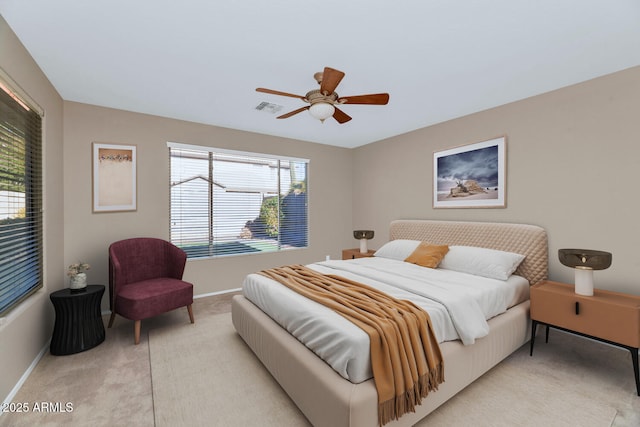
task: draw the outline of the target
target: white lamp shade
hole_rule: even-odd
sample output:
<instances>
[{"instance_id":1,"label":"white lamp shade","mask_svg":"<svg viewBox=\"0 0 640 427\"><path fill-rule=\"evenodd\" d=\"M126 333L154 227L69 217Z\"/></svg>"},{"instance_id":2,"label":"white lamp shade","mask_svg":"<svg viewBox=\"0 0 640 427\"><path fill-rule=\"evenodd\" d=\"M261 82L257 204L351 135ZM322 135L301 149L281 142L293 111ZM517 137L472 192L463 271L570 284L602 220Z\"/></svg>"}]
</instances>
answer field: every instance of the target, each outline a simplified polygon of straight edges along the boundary
<instances>
[{"instance_id":1,"label":"white lamp shade","mask_svg":"<svg viewBox=\"0 0 640 427\"><path fill-rule=\"evenodd\" d=\"M335 111L335 107L331 104L323 102L319 102L311 105L308 111L309 111L310 115L318 120L323 121L333 115Z\"/></svg>"}]
</instances>

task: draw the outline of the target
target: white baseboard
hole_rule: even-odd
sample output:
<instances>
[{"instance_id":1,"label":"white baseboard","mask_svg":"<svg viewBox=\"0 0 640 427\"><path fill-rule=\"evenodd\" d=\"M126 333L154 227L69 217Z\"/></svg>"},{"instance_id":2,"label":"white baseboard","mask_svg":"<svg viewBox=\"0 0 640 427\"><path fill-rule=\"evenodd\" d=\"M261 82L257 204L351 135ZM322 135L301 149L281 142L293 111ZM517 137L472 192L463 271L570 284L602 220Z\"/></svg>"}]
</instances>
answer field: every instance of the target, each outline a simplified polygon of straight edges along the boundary
<instances>
[{"instance_id":1,"label":"white baseboard","mask_svg":"<svg viewBox=\"0 0 640 427\"><path fill-rule=\"evenodd\" d=\"M194 299L197 299L212 296L225 294L229 293L238 292L242 290L242 288L238 288L234 289L231 289L222 291L218 291L204 294L194 295Z\"/></svg>"},{"instance_id":2,"label":"white baseboard","mask_svg":"<svg viewBox=\"0 0 640 427\"><path fill-rule=\"evenodd\" d=\"M194 295L194 299L204 298L210 296L221 295L229 293L239 292L243 289L241 288L235 288L237 289L232 289L228 290L218 291L204 294ZM111 310L104 310L101 312L102 316L106 316L111 314Z\"/></svg>"},{"instance_id":3,"label":"white baseboard","mask_svg":"<svg viewBox=\"0 0 640 427\"><path fill-rule=\"evenodd\" d=\"M11 403L13 399L37 365L42 357L44 356L49 349L50 344L50 340L48 340L44 347L41 350L24 373L8 395L6 397L3 402L3 405ZM0 410L0 416L2 416L2 412Z\"/></svg>"}]
</instances>

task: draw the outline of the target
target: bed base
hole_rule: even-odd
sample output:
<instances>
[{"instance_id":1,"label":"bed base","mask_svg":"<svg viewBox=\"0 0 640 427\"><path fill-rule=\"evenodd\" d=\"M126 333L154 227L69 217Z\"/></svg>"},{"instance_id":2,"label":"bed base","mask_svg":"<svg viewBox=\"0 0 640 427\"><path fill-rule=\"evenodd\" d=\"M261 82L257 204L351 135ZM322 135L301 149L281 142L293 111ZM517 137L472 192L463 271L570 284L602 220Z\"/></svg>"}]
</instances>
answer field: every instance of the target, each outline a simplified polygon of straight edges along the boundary
<instances>
[{"instance_id":1,"label":"bed base","mask_svg":"<svg viewBox=\"0 0 640 427\"><path fill-rule=\"evenodd\" d=\"M377 393L372 379L359 384L354 384L343 378L329 366L245 297L238 295L232 299L232 317L234 326L239 334L311 423L317 427L374 427L378 427L377 402ZM436 392L430 393L417 408L416 412L403 415L400 419L384 425L390 427L411 426L426 416L528 341L530 328L529 300L509 309L506 313L489 320L491 333L470 346L464 346L458 341L442 343L441 349L445 363L445 381Z\"/></svg>"}]
</instances>

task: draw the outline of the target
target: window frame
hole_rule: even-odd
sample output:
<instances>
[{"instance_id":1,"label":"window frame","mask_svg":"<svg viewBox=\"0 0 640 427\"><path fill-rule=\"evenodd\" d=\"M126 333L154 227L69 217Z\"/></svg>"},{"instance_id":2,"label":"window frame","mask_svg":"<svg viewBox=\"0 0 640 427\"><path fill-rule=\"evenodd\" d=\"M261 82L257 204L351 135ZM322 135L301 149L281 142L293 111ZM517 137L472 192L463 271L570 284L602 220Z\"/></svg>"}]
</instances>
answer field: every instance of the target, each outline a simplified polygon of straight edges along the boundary
<instances>
[{"instance_id":1,"label":"window frame","mask_svg":"<svg viewBox=\"0 0 640 427\"><path fill-rule=\"evenodd\" d=\"M20 233L11 233L11 239L5 239L3 249L15 255L16 243L19 237L25 239L25 249L14 258L3 257L0 266L0 317L3 317L14 309L36 292L44 287L44 146L43 138L44 120L44 112L0 67L0 90L6 99L3 103L8 109L16 112L16 119L9 116L2 118L4 129L1 134L6 138L7 156L11 156L22 149L24 153L19 168L23 168L25 225ZM0 232L7 232L20 216L11 216L8 207L16 196L10 194L11 180L9 168L0 188L5 185L7 189L7 216L4 223L0 225ZM15 130L19 131L14 138L9 135ZM14 159L8 158L7 165Z\"/></svg>"},{"instance_id":2,"label":"window frame","mask_svg":"<svg viewBox=\"0 0 640 427\"><path fill-rule=\"evenodd\" d=\"M310 159L220 148L173 142L167 142L169 158L170 180L169 200L170 216L169 230L171 242L186 251L189 259L214 259L223 257L277 252L309 248L309 215L308 184ZM278 227L277 231L276 244L257 250L220 250L215 246L233 242L243 242L241 237L228 238L223 236L221 230L216 234L217 225L215 218L217 209L214 200L213 188L220 183L215 182L214 162L221 161L220 156L228 156L245 158L247 162L239 162L245 165L264 162L277 162L277 190L245 191L249 193L259 193L263 195L260 207L264 206L267 194L277 198ZM207 242L200 244L201 250L191 250L185 242L189 239L180 239L174 238L174 204L173 186L193 180L196 176L182 176L174 181L173 163L174 150L184 150L194 152L194 157L201 156L203 161L208 161L208 175L200 174L197 177L207 181L209 186L207 215L209 222L207 226L208 238ZM304 164L304 179L295 182L302 185L304 190L296 191L296 195L301 195L304 208L301 214L294 215L294 219L303 219L304 229L297 225L289 229L289 239L284 235L281 220L282 201L293 192L292 188L293 182L289 181L289 188L283 193L281 171L289 168L294 164ZM302 233L302 244L290 244L293 240L300 237L290 237L297 233ZM252 185L247 180L246 187L240 187L249 189ZM236 158L229 162L240 161ZM282 162L288 162L286 167ZM206 234L202 230L200 235ZM270 242L268 238L263 242ZM237 176L243 176L239 172Z\"/></svg>"}]
</instances>

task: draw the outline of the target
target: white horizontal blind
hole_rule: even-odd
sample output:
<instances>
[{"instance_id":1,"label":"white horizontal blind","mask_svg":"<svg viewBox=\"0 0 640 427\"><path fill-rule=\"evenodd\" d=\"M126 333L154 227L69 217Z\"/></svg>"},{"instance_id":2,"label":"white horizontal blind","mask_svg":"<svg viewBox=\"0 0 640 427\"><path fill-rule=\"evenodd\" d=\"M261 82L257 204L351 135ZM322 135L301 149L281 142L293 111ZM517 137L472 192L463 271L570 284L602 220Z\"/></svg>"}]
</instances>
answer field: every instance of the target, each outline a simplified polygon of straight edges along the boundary
<instances>
[{"instance_id":1,"label":"white horizontal blind","mask_svg":"<svg viewBox=\"0 0 640 427\"><path fill-rule=\"evenodd\" d=\"M307 198L307 176L308 160L281 158L253 153L238 152L169 143L171 165L171 239L173 243L185 250L190 258L206 257L274 251L308 246Z\"/></svg>"},{"instance_id":2,"label":"white horizontal blind","mask_svg":"<svg viewBox=\"0 0 640 427\"><path fill-rule=\"evenodd\" d=\"M42 244L42 197L41 116L5 84L0 81L0 315L8 311L42 286L42 267L43 263Z\"/></svg>"}]
</instances>

